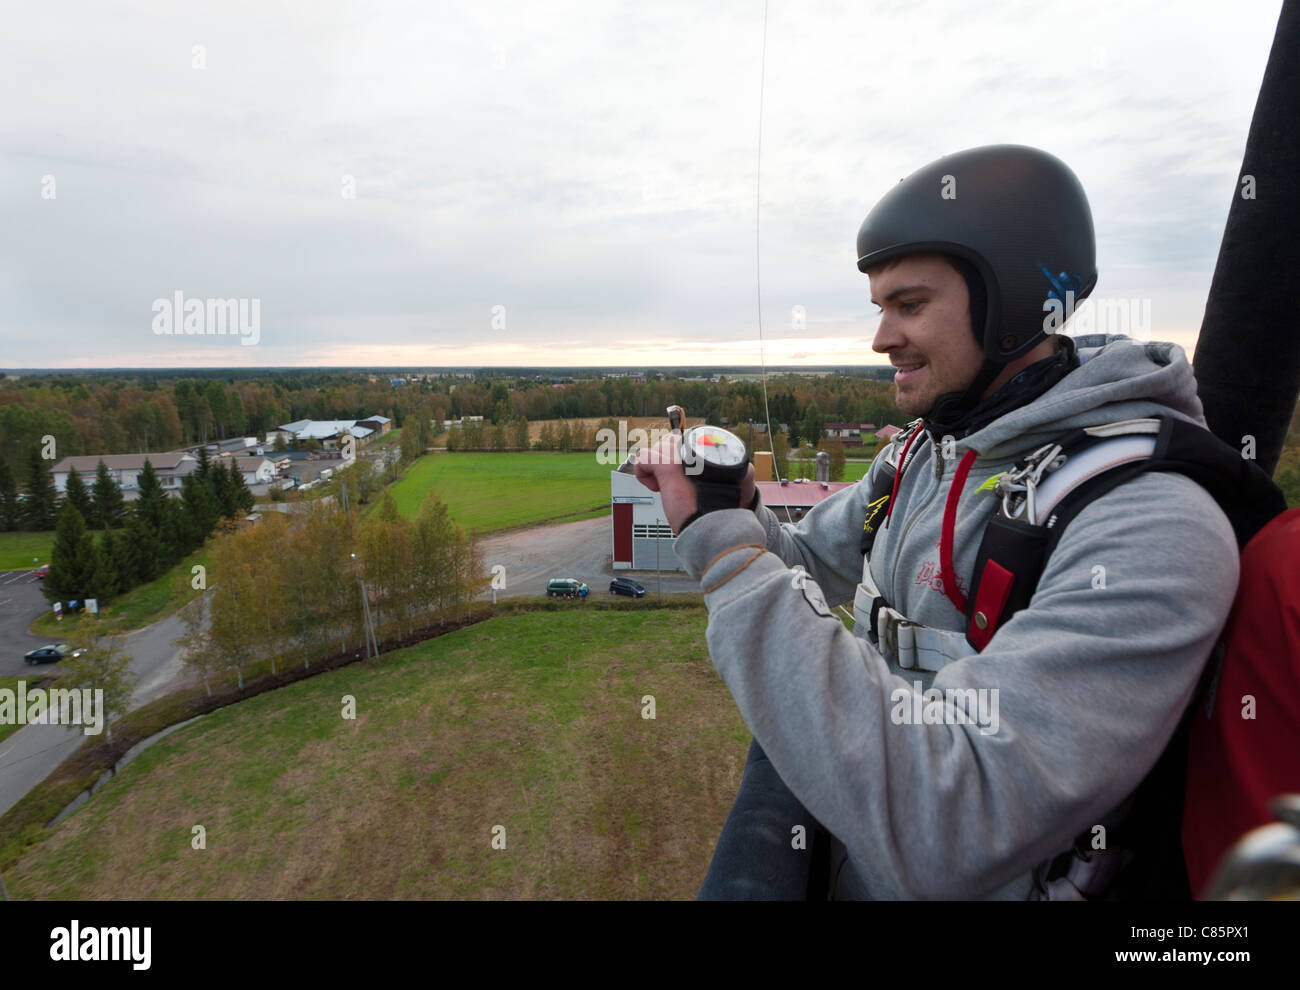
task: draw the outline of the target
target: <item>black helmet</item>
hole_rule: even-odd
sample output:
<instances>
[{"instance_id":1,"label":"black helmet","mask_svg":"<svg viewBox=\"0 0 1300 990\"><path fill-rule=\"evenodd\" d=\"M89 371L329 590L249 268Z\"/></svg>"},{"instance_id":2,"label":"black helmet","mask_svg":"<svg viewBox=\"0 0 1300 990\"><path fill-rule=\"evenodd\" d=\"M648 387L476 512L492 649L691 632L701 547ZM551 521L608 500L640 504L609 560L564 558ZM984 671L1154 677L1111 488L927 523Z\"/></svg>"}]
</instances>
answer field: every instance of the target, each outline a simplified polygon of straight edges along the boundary
<instances>
[{"instance_id":1,"label":"black helmet","mask_svg":"<svg viewBox=\"0 0 1300 990\"><path fill-rule=\"evenodd\" d=\"M1075 304L1089 294L1096 283L1094 228L1087 198L1076 176L1062 161L1040 150L1025 146L995 145L971 149L943 157L908 176L882 198L863 221L857 236L858 269L863 271L909 253L936 252L961 258L973 265L985 285L986 313L972 313L972 328L984 328L980 340L988 365L1002 366L1024 354L1046 338L1047 301L1056 297L1064 308L1071 290Z\"/></svg>"}]
</instances>

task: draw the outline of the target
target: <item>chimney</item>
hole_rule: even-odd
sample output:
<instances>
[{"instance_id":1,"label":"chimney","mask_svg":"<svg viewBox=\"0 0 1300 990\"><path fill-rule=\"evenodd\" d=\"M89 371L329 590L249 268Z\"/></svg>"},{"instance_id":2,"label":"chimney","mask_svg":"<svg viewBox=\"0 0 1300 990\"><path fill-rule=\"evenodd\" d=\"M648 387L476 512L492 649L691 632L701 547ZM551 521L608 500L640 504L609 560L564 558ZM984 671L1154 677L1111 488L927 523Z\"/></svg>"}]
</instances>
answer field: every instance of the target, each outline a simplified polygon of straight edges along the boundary
<instances>
[{"instance_id":1,"label":"chimney","mask_svg":"<svg viewBox=\"0 0 1300 990\"><path fill-rule=\"evenodd\" d=\"M815 480L818 482L829 482L829 454L825 451L819 451L816 456L816 471Z\"/></svg>"},{"instance_id":2,"label":"chimney","mask_svg":"<svg viewBox=\"0 0 1300 990\"><path fill-rule=\"evenodd\" d=\"M773 466L773 454L769 451L757 451L752 454L756 481L774 481Z\"/></svg>"}]
</instances>

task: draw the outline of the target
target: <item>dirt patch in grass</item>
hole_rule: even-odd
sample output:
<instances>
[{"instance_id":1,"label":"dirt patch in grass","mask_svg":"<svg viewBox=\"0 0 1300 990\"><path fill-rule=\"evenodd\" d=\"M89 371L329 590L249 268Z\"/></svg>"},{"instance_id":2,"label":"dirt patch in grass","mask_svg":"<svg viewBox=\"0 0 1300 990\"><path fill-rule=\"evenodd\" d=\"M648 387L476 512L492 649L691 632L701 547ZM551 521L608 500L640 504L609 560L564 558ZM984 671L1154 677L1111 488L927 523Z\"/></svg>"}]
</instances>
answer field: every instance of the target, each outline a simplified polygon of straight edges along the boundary
<instances>
[{"instance_id":1,"label":"dirt patch in grass","mask_svg":"<svg viewBox=\"0 0 1300 990\"><path fill-rule=\"evenodd\" d=\"M703 609L667 612L538 612L507 616L233 705L173 734L143 754L5 874L12 897L23 898L629 899L695 897L740 779L749 735L726 689L705 658ZM342 696L356 697L357 719L340 718ZM191 849L191 829L205 826L207 849ZM656 718L642 718L643 696L655 696Z\"/></svg>"}]
</instances>

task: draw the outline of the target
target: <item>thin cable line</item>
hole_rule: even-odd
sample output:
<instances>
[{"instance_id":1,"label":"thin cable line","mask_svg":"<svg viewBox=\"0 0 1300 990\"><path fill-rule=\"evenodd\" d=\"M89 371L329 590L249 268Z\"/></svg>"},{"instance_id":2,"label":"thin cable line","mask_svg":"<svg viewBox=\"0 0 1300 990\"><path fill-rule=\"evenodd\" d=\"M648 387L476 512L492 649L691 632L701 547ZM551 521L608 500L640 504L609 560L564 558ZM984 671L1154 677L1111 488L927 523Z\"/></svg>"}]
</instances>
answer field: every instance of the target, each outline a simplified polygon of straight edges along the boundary
<instances>
[{"instance_id":1,"label":"thin cable line","mask_svg":"<svg viewBox=\"0 0 1300 990\"><path fill-rule=\"evenodd\" d=\"M762 323L761 264L761 163L767 28L768 24L768 0L764 1L763 37L761 55L756 174L756 238L755 249L756 271L757 317L761 372L765 419L772 456L772 469L777 483L781 479L775 456L775 445L769 409Z\"/></svg>"}]
</instances>

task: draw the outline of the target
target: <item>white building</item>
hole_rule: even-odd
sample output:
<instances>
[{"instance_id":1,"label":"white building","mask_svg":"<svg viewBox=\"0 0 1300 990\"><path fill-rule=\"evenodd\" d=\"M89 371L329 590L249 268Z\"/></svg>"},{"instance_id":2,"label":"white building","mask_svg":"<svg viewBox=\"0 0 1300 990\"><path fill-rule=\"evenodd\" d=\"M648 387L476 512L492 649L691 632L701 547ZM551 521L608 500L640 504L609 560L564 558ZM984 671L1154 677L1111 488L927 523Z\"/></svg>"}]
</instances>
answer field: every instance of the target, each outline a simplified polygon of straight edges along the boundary
<instances>
[{"instance_id":1,"label":"white building","mask_svg":"<svg viewBox=\"0 0 1300 990\"><path fill-rule=\"evenodd\" d=\"M660 495L644 486L631 475L611 470L611 520L614 569L646 571L663 570L685 570L673 550L674 535L663 511Z\"/></svg>"},{"instance_id":2,"label":"white building","mask_svg":"<svg viewBox=\"0 0 1300 990\"><path fill-rule=\"evenodd\" d=\"M318 441L323 449L332 450L338 448L342 436L350 435L362 443L391 429L391 421L384 417L371 417L365 420L332 420L324 421L304 420L282 425L267 433L267 442L273 444L277 435L283 437L285 442L314 440Z\"/></svg>"},{"instance_id":3,"label":"white building","mask_svg":"<svg viewBox=\"0 0 1300 990\"><path fill-rule=\"evenodd\" d=\"M246 485L265 484L273 480L276 475L276 465L268 456L252 455L243 456L235 455L231 458L242 473ZM215 463L229 471L227 459L223 457Z\"/></svg>"},{"instance_id":4,"label":"white building","mask_svg":"<svg viewBox=\"0 0 1300 990\"><path fill-rule=\"evenodd\" d=\"M89 489L96 480L99 462L103 461L110 475L124 493L134 492L138 487L138 479L146 460L150 462L163 489L167 491L179 491L184 478L197 467L197 458L184 450L159 453L73 456L64 458L54 465L52 473L56 491L65 493L69 475L75 471Z\"/></svg>"}]
</instances>

